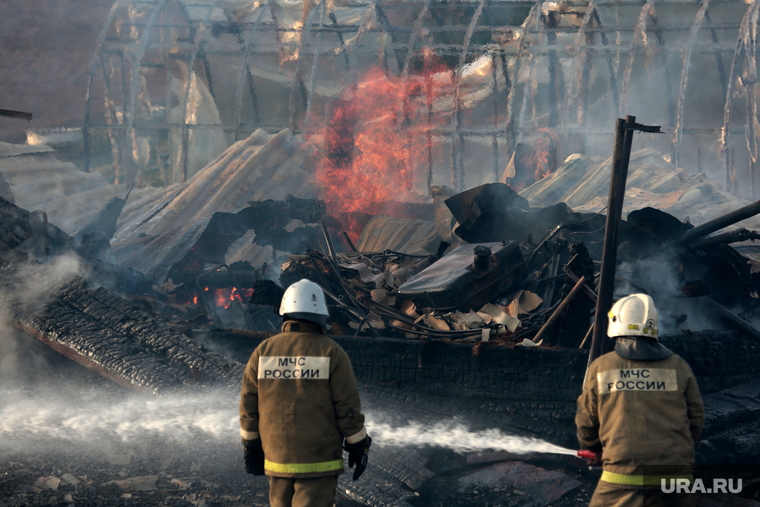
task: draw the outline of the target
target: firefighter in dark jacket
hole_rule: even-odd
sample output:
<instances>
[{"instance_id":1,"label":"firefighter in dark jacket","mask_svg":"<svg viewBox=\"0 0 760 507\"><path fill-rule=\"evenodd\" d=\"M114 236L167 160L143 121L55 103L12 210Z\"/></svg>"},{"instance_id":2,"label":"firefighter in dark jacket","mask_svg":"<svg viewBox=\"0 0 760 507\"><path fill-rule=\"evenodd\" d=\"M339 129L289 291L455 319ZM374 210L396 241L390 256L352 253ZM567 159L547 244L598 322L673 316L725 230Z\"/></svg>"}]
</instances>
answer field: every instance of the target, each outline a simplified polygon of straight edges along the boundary
<instances>
[{"instance_id":1,"label":"firefighter in dark jacket","mask_svg":"<svg viewBox=\"0 0 760 507\"><path fill-rule=\"evenodd\" d=\"M357 385L348 356L342 348L325 334L328 313L322 288L310 281L302 280L290 286L284 293L279 313L285 318L281 333L262 342L253 353L245 368L241 390L240 421L246 471L257 476L267 474L270 484L269 500L272 507L325 507L333 505L338 475L344 471L342 449L347 449L349 456L349 467L355 467L353 479L358 479L366 467L371 440L365 429Z\"/></svg>"},{"instance_id":2,"label":"firefighter in dark jacket","mask_svg":"<svg viewBox=\"0 0 760 507\"><path fill-rule=\"evenodd\" d=\"M581 447L600 453L603 472L589 506L621 507L649 505L674 506L694 505L693 494L667 494L661 490L661 479L665 476L669 478L689 477L693 470L694 450L704 425L704 409L696 379L689 365L682 358L658 342L658 315L652 298L644 294L633 294L616 302L609 313L608 336L616 340L614 351L599 357L589 367L580 397L576 417L577 435Z\"/></svg>"}]
</instances>

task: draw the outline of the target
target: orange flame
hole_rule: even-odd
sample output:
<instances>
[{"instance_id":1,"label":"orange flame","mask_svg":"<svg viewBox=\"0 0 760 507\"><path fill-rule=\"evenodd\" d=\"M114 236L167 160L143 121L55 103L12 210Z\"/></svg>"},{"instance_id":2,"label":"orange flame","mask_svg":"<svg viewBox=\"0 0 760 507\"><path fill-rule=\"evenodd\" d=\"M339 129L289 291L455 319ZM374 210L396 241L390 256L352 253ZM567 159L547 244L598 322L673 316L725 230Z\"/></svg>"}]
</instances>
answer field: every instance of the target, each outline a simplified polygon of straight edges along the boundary
<instances>
[{"instance_id":1,"label":"orange flame","mask_svg":"<svg viewBox=\"0 0 760 507\"><path fill-rule=\"evenodd\" d=\"M214 301L216 306L222 308L226 309L231 307L233 302L237 301L241 303L247 303L250 299L253 293L253 289L248 288L238 289L236 286L231 288L217 288L214 292Z\"/></svg>"},{"instance_id":2,"label":"orange flame","mask_svg":"<svg viewBox=\"0 0 760 507\"><path fill-rule=\"evenodd\" d=\"M544 134L534 140L533 147L535 150L535 156L532 161L535 168L533 176L534 180L538 181L544 178L554 171L553 155L552 151L556 143L556 135L548 129L541 129L537 132Z\"/></svg>"},{"instance_id":3,"label":"orange flame","mask_svg":"<svg viewBox=\"0 0 760 507\"><path fill-rule=\"evenodd\" d=\"M509 186L516 191L521 190L548 176L556 169L557 163L556 156L557 136L553 131L544 128L540 130L525 143L525 148L521 150L519 145L514 155L515 159L515 174L508 181Z\"/></svg>"},{"instance_id":4,"label":"orange flame","mask_svg":"<svg viewBox=\"0 0 760 507\"><path fill-rule=\"evenodd\" d=\"M426 54L423 72L402 77L389 75L380 69L372 69L356 84L348 89L341 98L333 103L330 117L323 133L327 153L316 172L316 178L330 214L353 212L375 213L380 203L392 201L415 201L415 180L428 164L428 142L434 145L436 139L430 135L434 129L450 121L450 116L433 111L434 100L451 92L451 74L440 63L434 62L430 54ZM349 231L355 240L356 231Z\"/></svg>"}]
</instances>

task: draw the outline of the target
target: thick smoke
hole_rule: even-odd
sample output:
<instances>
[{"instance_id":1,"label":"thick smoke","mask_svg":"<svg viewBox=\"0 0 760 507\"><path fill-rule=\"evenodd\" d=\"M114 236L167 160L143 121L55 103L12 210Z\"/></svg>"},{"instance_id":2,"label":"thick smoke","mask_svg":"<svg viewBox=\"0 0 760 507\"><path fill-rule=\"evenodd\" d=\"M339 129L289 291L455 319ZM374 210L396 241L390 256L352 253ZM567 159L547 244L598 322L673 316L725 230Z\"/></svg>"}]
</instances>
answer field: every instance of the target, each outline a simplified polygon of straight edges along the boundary
<instances>
[{"instance_id":1,"label":"thick smoke","mask_svg":"<svg viewBox=\"0 0 760 507\"><path fill-rule=\"evenodd\" d=\"M630 294L643 292L652 296L659 313L660 333L666 335L677 334L686 329L693 331L724 328L714 312L705 311L699 298L687 298L682 291L683 281L679 277L679 265L677 259L664 252L657 255L639 260L634 263L622 263L616 274L616 297L623 297Z\"/></svg>"}]
</instances>

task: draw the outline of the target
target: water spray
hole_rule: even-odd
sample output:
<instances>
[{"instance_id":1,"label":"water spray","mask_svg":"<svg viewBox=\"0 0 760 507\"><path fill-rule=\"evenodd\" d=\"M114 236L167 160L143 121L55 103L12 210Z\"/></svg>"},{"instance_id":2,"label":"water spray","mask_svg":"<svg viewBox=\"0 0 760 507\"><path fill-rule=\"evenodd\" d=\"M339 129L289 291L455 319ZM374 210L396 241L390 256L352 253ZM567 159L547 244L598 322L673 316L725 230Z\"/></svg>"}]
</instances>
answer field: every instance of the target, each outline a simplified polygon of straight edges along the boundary
<instances>
[{"instance_id":1,"label":"water spray","mask_svg":"<svg viewBox=\"0 0 760 507\"><path fill-rule=\"evenodd\" d=\"M431 426L413 422L403 426L392 424L370 414L367 421L368 430L378 442L386 446L425 446L446 448L456 452L503 451L515 454L541 453L567 455L576 455L577 451L559 446L539 439L506 434L497 429L489 429L478 431L473 431L457 420L436 423Z\"/></svg>"},{"instance_id":2,"label":"water spray","mask_svg":"<svg viewBox=\"0 0 760 507\"><path fill-rule=\"evenodd\" d=\"M108 449L114 444L143 447L152 440L187 444L191 442L236 446L239 440L238 427L237 400L226 393L211 392L192 396L183 395L155 398L131 395L117 399L94 392L82 393L74 397L30 396L26 393L3 390L0 395L0 437L6 444L6 451L28 449L29 442L46 438L73 443L88 443L91 448ZM392 422L386 413L369 411L366 415L366 426L376 445L384 447L440 447L459 453L493 451L502 451L517 455L525 455L534 453L576 456L592 460L596 457L589 451L577 451L534 438L511 435L498 429L471 430L462 420L454 419L427 424L415 421L402 424Z\"/></svg>"}]
</instances>

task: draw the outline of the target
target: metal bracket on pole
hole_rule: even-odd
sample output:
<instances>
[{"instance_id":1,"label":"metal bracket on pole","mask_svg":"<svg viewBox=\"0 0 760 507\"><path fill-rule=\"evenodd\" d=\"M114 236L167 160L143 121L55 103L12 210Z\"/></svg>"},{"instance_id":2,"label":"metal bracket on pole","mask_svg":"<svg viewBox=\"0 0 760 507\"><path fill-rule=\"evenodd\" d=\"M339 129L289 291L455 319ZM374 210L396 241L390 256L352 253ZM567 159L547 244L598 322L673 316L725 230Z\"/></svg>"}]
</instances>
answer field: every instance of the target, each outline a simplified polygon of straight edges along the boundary
<instances>
[{"instance_id":1,"label":"metal bracket on pole","mask_svg":"<svg viewBox=\"0 0 760 507\"><path fill-rule=\"evenodd\" d=\"M661 130L661 126L650 126L637 123L633 121L631 122L626 122L622 128L626 131L638 131L648 133L663 133ZM634 118L636 117L629 116L626 118Z\"/></svg>"}]
</instances>

